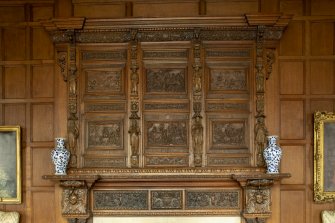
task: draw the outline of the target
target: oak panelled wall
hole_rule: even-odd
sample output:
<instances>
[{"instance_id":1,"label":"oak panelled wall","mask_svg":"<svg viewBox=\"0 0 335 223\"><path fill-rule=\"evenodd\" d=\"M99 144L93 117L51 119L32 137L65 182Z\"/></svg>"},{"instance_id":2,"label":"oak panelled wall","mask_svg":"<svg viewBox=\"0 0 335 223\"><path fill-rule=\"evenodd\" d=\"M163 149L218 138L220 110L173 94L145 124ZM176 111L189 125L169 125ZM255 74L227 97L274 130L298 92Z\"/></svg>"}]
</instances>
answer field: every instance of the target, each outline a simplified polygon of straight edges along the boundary
<instances>
[{"instance_id":1,"label":"oak panelled wall","mask_svg":"<svg viewBox=\"0 0 335 223\"><path fill-rule=\"evenodd\" d=\"M262 12L268 13L281 12L294 15L275 53L276 58L271 75L266 82L266 103L265 108L267 125L269 132L280 136L280 144L283 150L283 159L280 171L292 173L292 177L282 181L280 197L280 213L274 209L272 214L283 223L321 223L320 211L326 209L335 209L334 203L319 204L313 203L313 126L312 113L317 110L333 111L335 100L335 56L334 52L335 2L328 0L222 0L182 0L157 1L151 0L116 1L108 0L104 1L66 0L46 0L8 1L0 0L0 125L22 125L23 189L23 202L19 205L0 205L0 210L20 211L22 223L65 222L60 215L60 190L50 181L42 180L41 176L53 173L50 157L50 152L54 146L53 137L66 135L67 103L66 85L61 76L57 75L60 68L56 65L54 47L48 35L37 21L57 17L118 18L127 17L158 17L209 16L223 16Z\"/></svg>"}]
</instances>

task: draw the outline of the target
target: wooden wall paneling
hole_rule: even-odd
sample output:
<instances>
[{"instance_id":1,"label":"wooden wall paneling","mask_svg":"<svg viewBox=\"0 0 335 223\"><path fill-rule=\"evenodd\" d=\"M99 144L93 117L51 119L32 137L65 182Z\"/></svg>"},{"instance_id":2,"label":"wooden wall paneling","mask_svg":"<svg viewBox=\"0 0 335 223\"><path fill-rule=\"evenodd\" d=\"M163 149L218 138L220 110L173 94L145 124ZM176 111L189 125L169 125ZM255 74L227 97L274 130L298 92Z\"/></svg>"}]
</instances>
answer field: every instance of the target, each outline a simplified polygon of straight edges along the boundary
<instances>
[{"instance_id":1,"label":"wooden wall paneling","mask_svg":"<svg viewBox=\"0 0 335 223\"><path fill-rule=\"evenodd\" d=\"M73 16L73 6L72 1L64 0L58 0L54 2L54 7L55 17L60 18L69 18Z\"/></svg>"},{"instance_id":2,"label":"wooden wall paneling","mask_svg":"<svg viewBox=\"0 0 335 223\"><path fill-rule=\"evenodd\" d=\"M253 0L245 0L237 1L231 0L225 1L211 0L207 0L206 3L206 15L211 16L222 16L237 15L248 14L257 13L259 10L259 1Z\"/></svg>"},{"instance_id":3,"label":"wooden wall paneling","mask_svg":"<svg viewBox=\"0 0 335 223\"><path fill-rule=\"evenodd\" d=\"M280 103L280 135L281 139L305 139L305 104L304 100L284 100L282 99Z\"/></svg>"},{"instance_id":4,"label":"wooden wall paneling","mask_svg":"<svg viewBox=\"0 0 335 223\"><path fill-rule=\"evenodd\" d=\"M54 54L53 45L53 44L48 34L44 29L40 28L33 28L32 31L32 59L53 59Z\"/></svg>"},{"instance_id":5,"label":"wooden wall paneling","mask_svg":"<svg viewBox=\"0 0 335 223\"><path fill-rule=\"evenodd\" d=\"M24 103L8 103L4 104L4 125L17 125L21 126L21 129L22 139L25 143L26 139L26 130L27 132L26 126L27 128L26 121L26 104Z\"/></svg>"},{"instance_id":6,"label":"wooden wall paneling","mask_svg":"<svg viewBox=\"0 0 335 223\"><path fill-rule=\"evenodd\" d=\"M31 138L32 142L47 142L54 141L54 129L53 125L54 119L54 107L52 103L33 103L31 109Z\"/></svg>"},{"instance_id":7,"label":"wooden wall paneling","mask_svg":"<svg viewBox=\"0 0 335 223\"><path fill-rule=\"evenodd\" d=\"M197 16L199 12L199 9L198 2L194 1L189 1L184 1L142 1L134 2L133 5L133 16L136 17L186 17Z\"/></svg>"},{"instance_id":8,"label":"wooden wall paneling","mask_svg":"<svg viewBox=\"0 0 335 223\"><path fill-rule=\"evenodd\" d=\"M13 5L5 6L7 5L2 5L0 8L0 22L21 22L25 21L25 10L23 5L16 5L18 6Z\"/></svg>"},{"instance_id":9,"label":"wooden wall paneling","mask_svg":"<svg viewBox=\"0 0 335 223\"><path fill-rule=\"evenodd\" d=\"M265 13L275 13L279 12L280 0L260 0L260 12Z\"/></svg>"},{"instance_id":10,"label":"wooden wall paneling","mask_svg":"<svg viewBox=\"0 0 335 223\"><path fill-rule=\"evenodd\" d=\"M47 148L33 147L32 150L32 168L31 166L32 174L31 178L32 186L35 187L44 187L48 186L53 187L55 182L43 180L42 177L44 175L49 175L54 173L54 166L51 161L50 155L53 148Z\"/></svg>"},{"instance_id":11,"label":"wooden wall paneling","mask_svg":"<svg viewBox=\"0 0 335 223\"><path fill-rule=\"evenodd\" d=\"M120 1L121 2L107 3L77 3L79 4L74 3L73 6L73 12L74 16L78 17L95 18L121 18L126 16L126 2Z\"/></svg>"},{"instance_id":12,"label":"wooden wall paneling","mask_svg":"<svg viewBox=\"0 0 335 223\"><path fill-rule=\"evenodd\" d=\"M38 65L39 66L33 66L32 69L32 78L31 89L32 93L31 94L33 98L53 98L54 96L54 85L55 87L54 80L54 68L53 64L43 64L42 66Z\"/></svg>"},{"instance_id":13,"label":"wooden wall paneling","mask_svg":"<svg viewBox=\"0 0 335 223\"><path fill-rule=\"evenodd\" d=\"M322 0L320 1L311 1L311 15L316 15L331 16L335 14L335 4L333 1L329 0Z\"/></svg>"},{"instance_id":14,"label":"wooden wall paneling","mask_svg":"<svg viewBox=\"0 0 335 223\"><path fill-rule=\"evenodd\" d=\"M305 193L303 190L292 190L290 191L282 191L281 194L281 222L284 223L294 223L301 222L301 223L306 221L305 202L306 202Z\"/></svg>"},{"instance_id":15,"label":"wooden wall paneling","mask_svg":"<svg viewBox=\"0 0 335 223\"><path fill-rule=\"evenodd\" d=\"M18 65L19 66L6 66L4 70L4 85L5 83L4 97L7 99L17 99L21 98L22 99L26 97L27 90L26 87L26 68L27 67Z\"/></svg>"},{"instance_id":16,"label":"wooden wall paneling","mask_svg":"<svg viewBox=\"0 0 335 223\"><path fill-rule=\"evenodd\" d=\"M288 26L284 36L283 37L280 42L279 49L279 53L280 55L289 56L300 56L304 54L304 50L305 36L304 22L302 21L292 21Z\"/></svg>"},{"instance_id":17,"label":"wooden wall paneling","mask_svg":"<svg viewBox=\"0 0 335 223\"><path fill-rule=\"evenodd\" d=\"M23 28L6 28L4 29L3 30L3 35L4 41L3 39L4 49L4 59L7 60L24 60L26 55L26 44L25 40L26 36L26 30Z\"/></svg>"},{"instance_id":18,"label":"wooden wall paneling","mask_svg":"<svg viewBox=\"0 0 335 223\"><path fill-rule=\"evenodd\" d=\"M288 95L291 94L301 95L304 94L305 85L304 70L304 62L302 61L285 61L281 60L279 63L280 77L280 94Z\"/></svg>"},{"instance_id":19,"label":"wooden wall paneling","mask_svg":"<svg viewBox=\"0 0 335 223\"><path fill-rule=\"evenodd\" d=\"M290 1L292 0L288 0L286 1L280 1L280 12L284 13L285 14L293 14L297 16L302 16L304 12L304 3L306 3L302 0L298 0Z\"/></svg>"},{"instance_id":20,"label":"wooden wall paneling","mask_svg":"<svg viewBox=\"0 0 335 223\"><path fill-rule=\"evenodd\" d=\"M311 47L311 55L315 56L328 55L333 55L334 51L334 24L333 22L329 22L315 21L316 22L311 22L310 33L311 43L310 41Z\"/></svg>"},{"instance_id":21,"label":"wooden wall paneling","mask_svg":"<svg viewBox=\"0 0 335 223\"><path fill-rule=\"evenodd\" d=\"M329 95L334 94L335 86L335 80L334 75L335 77L335 71L334 66L335 62L332 60L327 61L325 60L320 60L318 61L314 60L310 62L311 70L310 77L311 75L310 84L310 93L315 95L320 94Z\"/></svg>"},{"instance_id":22,"label":"wooden wall paneling","mask_svg":"<svg viewBox=\"0 0 335 223\"><path fill-rule=\"evenodd\" d=\"M310 108L309 110L311 114L317 111L327 111L329 112L334 111L335 107L334 106L334 100L325 98L326 99L315 99L311 100L310 104Z\"/></svg>"},{"instance_id":23,"label":"wooden wall paneling","mask_svg":"<svg viewBox=\"0 0 335 223\"><path fill-rule=\"evenodd\" d=\"M306 173L305 170L305 160L306 155L305 153L306 149L304 145L290 145L282 144L280 145L283 151L283 155L281 165L281 169L280 167L281 172L290 172L292 176L288 179L284 179L283 178L282 183L288 185L303 185L306 183L305 178Z\"/></svg>"},{"instance_id":24,"label":"wooden wall paneling","mask_svg":"<svg viewBox=\"0 0 335 223\"><path fill-rule=\"evenodd\" d=\"M54 17L54 10L53 5L44 4L42 5L33 5L32 8L32 21L46 20L51 18Z\"/></svg>"},{"instance_id":25,"label":"wooden wall paneling","mask_svg":"<svg viewBox=\"0 0 335 223\"><path fill-rule=\"evenodd\" d=\"M49 192L43 192L35 191L33 192L32 193L32 207L33 205L32 213L32 217L31 222L38 223L43 223L48 222L52 223L55 222L55 202L54 193L53 191Z\"/></svg>"}]
</instances>

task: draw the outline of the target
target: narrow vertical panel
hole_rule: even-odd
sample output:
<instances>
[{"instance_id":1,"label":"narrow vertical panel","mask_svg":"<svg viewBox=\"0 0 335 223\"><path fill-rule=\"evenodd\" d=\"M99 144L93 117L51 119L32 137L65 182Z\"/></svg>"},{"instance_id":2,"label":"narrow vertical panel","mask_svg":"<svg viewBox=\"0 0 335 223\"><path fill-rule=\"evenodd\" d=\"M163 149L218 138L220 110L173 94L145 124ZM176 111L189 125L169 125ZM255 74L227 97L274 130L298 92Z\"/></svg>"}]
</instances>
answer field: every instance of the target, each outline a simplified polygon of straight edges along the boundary
<instances>
[{"instance_id":1,"label":"narrow vertical panel","mask_svg":"<svg viewBox=\"0 0 335 223\"><path fill-rule=\"evenodd\" d=\"M302 100L284 100L280 102L280 127L281 137L283 139L304 139L305 135L304 107L304 101Z\"/></svg>"},{"instance_id":2,"label":"narrow vertical panel","mask_svg":"<svg viewBox=\"0 0 335 223\"><path fill-rule=\"evenodd\" d=\"M74 7L74 16L78 17L97 18L120 18L125 17L125 12L126 12L124 3L106 4L99 4L93 3L91 4L75 4Z\"/></svg>"},{"instance_id":3,"label":"narrow vertical panel","mask_svg":"<svg viewBox=\"0 0 335 223\"><path fill-rule=\"evenodd\" d=\"M311 61L311 82L310 84L311 94L333 94L334 92L334 62L332 61Z\"/></svg>"},{"instance_id":4,"label":"narrow vertical panel","mask_svg":"<svg viewBox=\"0 0 335 223\"><path fill-rule=\"evenodd\" d=\"M291 177L286 179L283 179L282 182L284 184L304 184L305 182L305 147L303 146L290 146L282 145L281 148L282 148L283 154L281 166L281 172L287 173L291 173Z\"/></svg>"},{"instance_id":5,"label":"narrow vertical panel","mask_svg":"<svg viewBox=\"0 0 335 223\"><path fill-rule=\"evenodd\" d=\"M35 28L32 32L33 40L32 51L33 59L53 59L53 53L54 55L53 49L53 45L51 41L51 38L49 37L47 32L43 29Z\"/></svg>"},{"instance_id":6,"label":"narrow vertical panel","mask_svg":"<svg viewBox=\"0 0 335 223\"><path fill-rule=\"evenodd\" d=\"M300 223L305 222L305 192L303 191L281 191L281 222L290 223Z\"/></svg>"},{"instance_id":7,"label":"narrow vertical panel","mask_svg":"<svg viewBox=\"0 0 335 223\"><path fill-rule=\"evenodd\" d=\"M51 104L33 104L32 107L32 121L31 119L32 125L32 141L36 142L37 141L53 141L54 136L53 127L54 129L53 123L54 113L53 105Z\"/></svg>"},{"instance_id":8,"label":"narrow vertical panel","mask_svg":"<svg viewBox=\"0 0 335 223\"><path fill-rule=\"evenodd\" d=\"M51 181L41 179L43 175L47 175L54 174L54 168L51 159L51 153L52 149L40 148L32 148L32 185L35 186L52 186L55 184Z\"/></svg>"},{"instance_id":9,"label":"narrow vertical panel","mask_svg":"<svg viewBox=\"0 0 335 223\"><path fill-rule=\"evenodd\" d=\"M44 223L48 222L49 223L55 223L55 203L54 192L33 192L32 197L32 222L35 223Z\"/></svg>"},{"instance_id":10,"label":"narrow vertical panel","mask_svg":"<svg viewBox=\"0 0 335 223\"><path fill-rule=\"evenodd\" d=\"M257 13L258 11L259 5L259 1L236 1L232 0L230 1L207 1L206 8L206 15L211 16L221 16L236 15L240 15L253 13Z\"/></svg>"},{"instance_id":11,"label":"narrow vertical panel","mask_svg":"<svg viewBox=\"0 0 335 223\"><path fill-rule=\"evenodd\" d=\"M182 17L189 16L197 16L198 14L198 3L196 2L182 2L178 3L172 2L171 3L164 1L154 3L152 2L136 2L138 1L134 2L133 12L133 16L136 17L165 17L184 16Z\"/></svg>"},{"instance_id":12,"label":"narrow vertical panel","mask_svg":"<svg viewBox=\"0 0 335 223\"><path fill-rule=\"evenodd\" d=\"M304 22L299 22L293 21L289 23L289 24L283 35L282 39L280 41L280 45L279 49L280 55L291 56L296 56L303 55L304 37L305 37L304 32Z\"/></svg>"},{"instance_id":13,"label":"narrow vertical panel","mask_svg":"<svg viewBox=\"0 0 335 223\"><path fill-rule=\"evenodd\" d=\"M334 23L330 22L315 22L311 23L311 34L310 32L311 38L311 51L312 55L317 55L315 56L322 55L333 55L334 49Z\"/></svg>"},{"instance_id":14,"label":"narrow vertical panel","mask_svg":"<svg viewBox=\"0 0 335 223\"><path fill-rule=\"evenodd\" d=\"M5 84L4 82L5 90L5 98L12 99L16 98L17 99L21 99L26 97L26 70L24 66L21 66L17 67L6 67L4 72L5 78L4 76Z\"/></svg>"},{"instance_id":15,"label":"narrow vertical panel","mask_svg":"<svg viewBox=\"0 0 335 223\"><path fill-rule=\"evenodd\" d=\"M26 48L25 45L26 36L25 29L19 28L8 28L4 29L4 53L5 51L4 59L7 60L24 60L25 58L25 52Z\"/></svg>"},{"instance_id":16,"label":"narrow vertical panel","mask_svg":"<svg viewBox=\"0 0 335 223\"><path fill-rule=\"evenodd\" d=\"M280 73L280 93L283 94L303 94L304 92L304 66L303 62L299 61L295 61L291 62L280 62L280 67L279 65Z\"/></svg>"},{"instance_id":17,"label":"narrow vertical panel","mask_svg":"<svg viewBox=\"0 0 335 223\"><path fill-rule=\"evenodd\" d=\"M5 104L4 107L4 124L7 125L17 125L21 126L22 136L22 140L25 141L26 141L26 105L24 104Z\"/></svg>"},{"instance_id":18,"label":"narrow vertical panel","mask_svg":"<svg viewBox=\"0 0 335 223\"><path fill-rule=\"evenodd\" d=\"M32 70L32 90L31 88L32 93L32 97L36 98L40 97L41 98L48 98L53 97L54 93L54 76L53 65L45 65L43 66L34 66Z\"/></svg>"},{"instance_id":19,"label":"narrow vertical panel","mask_svg":"<svg viewBox=\"0 0 335 223\"><path fill-rule=\"evenodd\" d=\"M32 15L33 21L44 20L50 19L50 18L54 17L53 12L53 7L41 6L34 6L32 9Z\"/></svg>"}]
</instances>

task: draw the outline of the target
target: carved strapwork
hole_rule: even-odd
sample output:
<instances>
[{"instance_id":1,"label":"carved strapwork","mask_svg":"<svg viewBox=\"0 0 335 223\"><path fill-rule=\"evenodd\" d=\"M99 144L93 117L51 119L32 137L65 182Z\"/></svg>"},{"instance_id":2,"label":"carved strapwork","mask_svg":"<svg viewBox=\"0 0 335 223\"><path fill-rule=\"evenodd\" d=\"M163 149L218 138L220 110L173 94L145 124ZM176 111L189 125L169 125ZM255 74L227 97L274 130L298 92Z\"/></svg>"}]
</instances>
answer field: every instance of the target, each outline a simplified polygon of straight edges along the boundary
<instances>
[{"instance_id":1,"label":"carved strapwork","mask_svg":"<svg viewBox=\"0 0 335 223\"><path fill-rule=\"evenodd\" d=\"M67 52L62 51L58 51L60 52L57 52L57 65L60 67L60 71L63 77L63 80L66 81L67 81L68 73L68 61Z\"/></svg>"},{"instance_id":2,"label":"carved strapwork","mask_svg":"<svg viewBox=\"0 0 335 223\"><path fill-rule=\"evenodd\" d=\"M203 128L201 110L202 112L202 86L203 80L202 76L201 55L201 47L200 32L199 28L194 30L193 53L194 60L193 67L193 110L194 114L192 118L192 142L194 158L194 166L198 167L202 167L203 145Z\"/></svg>"},{"instance_id":3,"label":"carved strapwork","mask_svg":"<svg viewBox=\"0 0 335 223\"><path fill-rule=\"evenodd\" d=\"M131 166L134 167L138 167L139 165L139 153L140 139L140 135L141 131L140 130L139 121L140 117L138 116L139 106L139 102L134 100L135 101L131 101L131 116L129 117L130 121L129 131L128 129L131 151Z\"/></svg>"},{"instance_id":4,"label":"carved strapwork","mask_svg":"<svg viewBox=\"0 0 335 223\"><path fill-rule=\"evenodd\" d=\"M265 62L266 76L266 80L268 80L269 79L272 72L272 68L273 64L275 61L275 49L273 48L268 48L266 49L265 58Z\"/></svg>"}]
</instances>

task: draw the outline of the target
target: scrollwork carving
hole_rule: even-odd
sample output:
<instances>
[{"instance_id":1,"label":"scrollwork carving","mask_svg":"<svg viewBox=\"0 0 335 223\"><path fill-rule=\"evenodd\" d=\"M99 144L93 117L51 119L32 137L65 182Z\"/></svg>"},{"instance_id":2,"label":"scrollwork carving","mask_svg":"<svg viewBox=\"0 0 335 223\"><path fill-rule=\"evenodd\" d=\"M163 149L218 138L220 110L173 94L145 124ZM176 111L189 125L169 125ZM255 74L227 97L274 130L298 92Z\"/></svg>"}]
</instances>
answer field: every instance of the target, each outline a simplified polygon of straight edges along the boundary
<instances>
[{"instance_id":1,"label":"scrollwork carving","mask_svg":"<svg viewBox=\"0 0 335 223\"><path fill-rule=\"evenodd\" d=\"M67 66L67 53L65 52L58 52L57 59L57 63L60 68L61 73L63 77L63 80L66 81L67 81L67 74L68 76L67 71L68 73Z\"/></svg>"}]
</instances>

